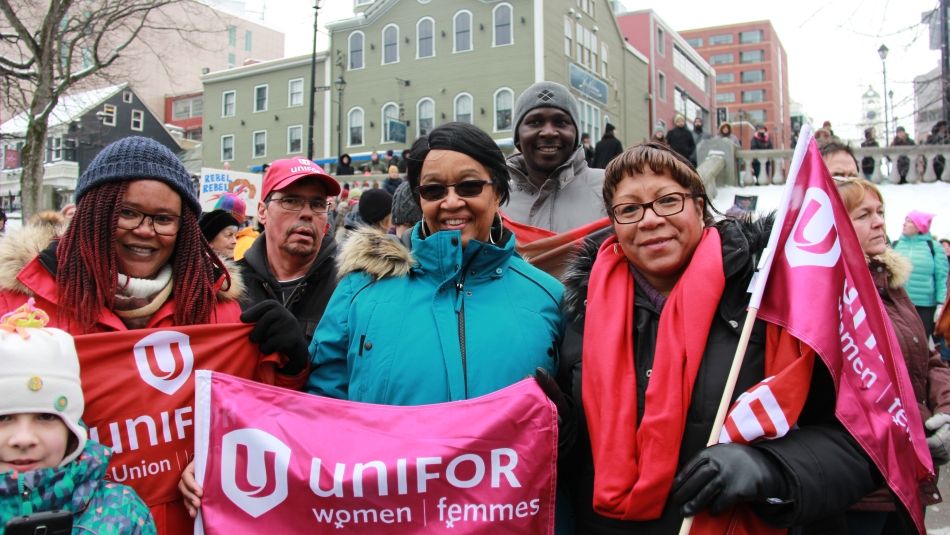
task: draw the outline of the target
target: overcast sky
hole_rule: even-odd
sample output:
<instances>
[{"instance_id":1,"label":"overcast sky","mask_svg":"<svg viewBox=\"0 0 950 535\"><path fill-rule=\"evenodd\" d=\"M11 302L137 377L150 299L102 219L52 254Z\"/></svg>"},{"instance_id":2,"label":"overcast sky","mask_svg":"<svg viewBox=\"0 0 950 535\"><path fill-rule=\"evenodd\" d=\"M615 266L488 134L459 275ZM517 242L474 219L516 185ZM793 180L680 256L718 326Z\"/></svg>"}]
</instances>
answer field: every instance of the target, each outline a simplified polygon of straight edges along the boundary
<instances>
[{"instance_id":1,"label":"overcast sky","mask_svg":"<svg viewBox=\"0 0 950 535\"><path fill-rule=\"evenodd\" d=\"M681 30L766 19L771 20L787 53L789 64L790 97L803 105L806 113L820 126L824 120L831 120L837 135L852 138L861 137L855 126L861 115L861 96L870 85L882 95L882 66L877 50L884 43L890 50L887 60L888 90L894 91L894 106L897 122L913 133L913 78L939 66L940 52L929 50L928 29L920 23L921 13L936 8L938 0L834 0L756 1L722 0L703 2L680 0L625 0L624 4L631 10L651 8L675 30ZM265 22L286 32L287 55L308 53L312 45L313 0L247 0L248 11L254 11L265 5ZM318 22L322 27L325 22L352 16L352 0L322 0ZM327 48L325 29L317 48Z\"/></svg>"}]
</instances>

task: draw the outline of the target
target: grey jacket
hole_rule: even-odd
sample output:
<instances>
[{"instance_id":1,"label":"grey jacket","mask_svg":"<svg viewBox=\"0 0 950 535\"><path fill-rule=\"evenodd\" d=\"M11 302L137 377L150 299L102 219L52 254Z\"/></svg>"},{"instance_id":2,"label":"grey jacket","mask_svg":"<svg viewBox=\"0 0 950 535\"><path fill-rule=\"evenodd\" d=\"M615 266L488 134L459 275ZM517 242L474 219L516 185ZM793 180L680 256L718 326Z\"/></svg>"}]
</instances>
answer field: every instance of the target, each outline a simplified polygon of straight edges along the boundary
<instances>
[{"instance_id":1,"label":"grey jacket","mask_svg":"<svg viewBox=\"0 0 950 535\"><path fill-rule=\"evenodd\" d=\"M518 222L560 233L586 224L606 216L602 198L604 170L588 168L583 147L578 147L570 159L553 171L541 188L536 188L528 179L528 170L522 154L513 155L507 159L511 187L509 203L501 209L510 218Z\"/></svg>"}]
</instances>

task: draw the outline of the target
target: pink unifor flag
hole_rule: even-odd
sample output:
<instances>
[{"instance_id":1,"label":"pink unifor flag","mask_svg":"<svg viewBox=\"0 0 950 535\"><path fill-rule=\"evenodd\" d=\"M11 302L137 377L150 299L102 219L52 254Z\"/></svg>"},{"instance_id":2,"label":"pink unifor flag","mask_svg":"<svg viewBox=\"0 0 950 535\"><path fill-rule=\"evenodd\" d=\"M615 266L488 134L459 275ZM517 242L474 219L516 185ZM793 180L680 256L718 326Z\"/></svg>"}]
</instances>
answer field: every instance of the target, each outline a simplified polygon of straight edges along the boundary
<instances>
[{"instance_id":1,"label":"pink unifor flag","mask_svg":"<svg viewBox=\"0 0 950 535\"><path fill-rule=\"evenodd\" d=\"M831 373L837 388L835 414L870 457L883 475L888 485L906 508L920 531L924 533L922 506L919 500L918 482L933 475L932 464L914 394L900 349L866 263L862 249L809 127L804 127L800 136L782 202L769 242L768 255L755 283L749 308L759 308L758 317L781 326L815 350Z\"/></svg>"},{"instance_id":2,"label":"pink unifor flag","mask_svg":"<svg viewBox=\"0 0 950 535\"><path fill-rule=\"evenodd\" d=\"M196 477L203 488L202 508L194 533L314 533L381 534L446 533L553 534L557 435L556 410L533 380L525 380L491 394L471 400L421 406L389 406L330 399L272 387L215 372L199 371L196 375L195 454Z\"/></svg>"}]
</instances>

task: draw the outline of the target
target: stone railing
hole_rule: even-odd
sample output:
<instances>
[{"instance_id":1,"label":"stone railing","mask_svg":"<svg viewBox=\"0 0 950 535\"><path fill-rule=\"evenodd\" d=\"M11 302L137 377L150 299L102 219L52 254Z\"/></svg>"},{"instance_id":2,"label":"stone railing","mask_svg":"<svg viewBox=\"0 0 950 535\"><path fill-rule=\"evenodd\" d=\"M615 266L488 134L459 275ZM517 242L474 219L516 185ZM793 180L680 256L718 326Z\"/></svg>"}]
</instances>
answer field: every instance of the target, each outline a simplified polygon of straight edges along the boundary
<instances>
[{"instance_id":1,"label":"stone railing","mask_svg":"<svg viewBox=\"0 0 950 535\"><path fill-rule=\"evenodd\" d=\"M880 148L853 148L859 167L859 174L875 183L927 183L939 181L950 182L950 169L946 168L950 158L950 145L919 145L911 146ZM738 163L734 184L745 186L752 185L785 184L792 157L793 150L741 150L736 153ZM752 162L757 159L760 163L758 175L754 175ZM865 175L864 167L868 168L871 172ZM767 174L767 167L771 168L771 174ZM771 167L765 164L770 161Z\"/></svg>"}]
</instances>

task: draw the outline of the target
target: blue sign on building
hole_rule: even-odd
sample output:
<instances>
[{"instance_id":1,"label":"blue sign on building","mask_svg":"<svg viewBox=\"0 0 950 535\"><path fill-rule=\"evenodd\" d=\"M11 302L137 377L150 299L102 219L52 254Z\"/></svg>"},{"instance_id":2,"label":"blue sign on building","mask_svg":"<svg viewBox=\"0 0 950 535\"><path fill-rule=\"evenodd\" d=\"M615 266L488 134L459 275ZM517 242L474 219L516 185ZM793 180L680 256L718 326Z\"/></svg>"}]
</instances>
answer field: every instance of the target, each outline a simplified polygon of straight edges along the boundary
<instances>
[{"instance_id":1,"label":"blue sign on building","mask_svg":"<svg viewBox=\"0 0 950 535\"><path fill-rule=\"evenodd\" d=\"M584 95L604 105L608 105L608 85L603 81L597 78L591 73L573 63L569 64L570 86Z\"/></svg>"}]
</instances>

